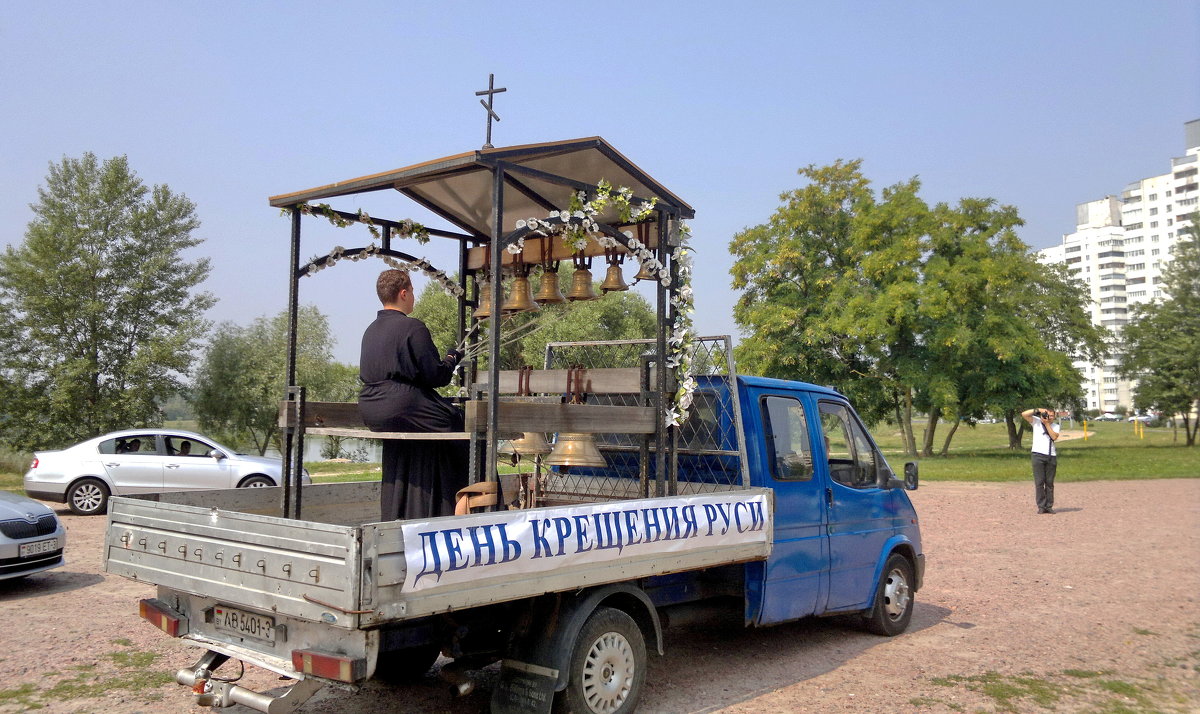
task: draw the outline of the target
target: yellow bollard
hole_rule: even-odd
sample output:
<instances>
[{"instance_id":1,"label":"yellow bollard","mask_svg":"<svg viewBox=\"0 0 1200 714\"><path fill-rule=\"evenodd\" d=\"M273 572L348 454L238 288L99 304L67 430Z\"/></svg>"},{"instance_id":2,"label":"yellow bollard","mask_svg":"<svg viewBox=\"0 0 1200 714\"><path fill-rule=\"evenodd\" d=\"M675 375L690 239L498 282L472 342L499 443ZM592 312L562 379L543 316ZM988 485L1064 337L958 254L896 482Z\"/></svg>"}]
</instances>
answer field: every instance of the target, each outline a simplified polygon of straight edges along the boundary
<instances>
[{"instance_id":1,"label":"yellow bollard","mask_svg":"<svg viewBox=\"0 0 1200 714\"><path fill-rule=\"evenodd\" d=\"M1082 422L1083 426L1083 437L1084 441L1087 441L1089 436L1087 428L1088 424L1087 420L1085 418Z\"/></svg>"}]
</instances>

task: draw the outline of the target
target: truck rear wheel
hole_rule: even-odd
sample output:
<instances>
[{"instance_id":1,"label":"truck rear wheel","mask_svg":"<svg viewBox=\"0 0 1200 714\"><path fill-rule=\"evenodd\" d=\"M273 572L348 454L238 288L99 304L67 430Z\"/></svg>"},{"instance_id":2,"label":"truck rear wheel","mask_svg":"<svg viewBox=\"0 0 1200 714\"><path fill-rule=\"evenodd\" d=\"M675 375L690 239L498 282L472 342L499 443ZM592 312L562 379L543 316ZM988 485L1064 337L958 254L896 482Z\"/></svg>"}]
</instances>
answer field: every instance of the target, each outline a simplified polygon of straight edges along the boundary
<instances>
[{"instance_id":1,"label":"truck rear wheel","mask_svg":"<svg viewBox=\"0 0 1200 714\"><path fill-rule=\"evenodd\" d=\"M645 678L647 658L644 636L636 623L626 612L613 608L601 607L592 613L576 638L569 660L569 676L567 688L556 697L556 710L577 714L625 714L635 710Z\"/></svg>"},{"instance_id":2,"label":"truck rear wheel","mask_svg":"<svg viewBox=\"0 0 1200 714\"><path fill-rule=\"evenodd\" d=\"M914 581L912 564L904 556L894 553L887 560L878 584L873 608L863 615L864 625L873 633L885 636L895 636L905 631L911 619L914 603L912 588Z\"/></svg>"}]
</instances>

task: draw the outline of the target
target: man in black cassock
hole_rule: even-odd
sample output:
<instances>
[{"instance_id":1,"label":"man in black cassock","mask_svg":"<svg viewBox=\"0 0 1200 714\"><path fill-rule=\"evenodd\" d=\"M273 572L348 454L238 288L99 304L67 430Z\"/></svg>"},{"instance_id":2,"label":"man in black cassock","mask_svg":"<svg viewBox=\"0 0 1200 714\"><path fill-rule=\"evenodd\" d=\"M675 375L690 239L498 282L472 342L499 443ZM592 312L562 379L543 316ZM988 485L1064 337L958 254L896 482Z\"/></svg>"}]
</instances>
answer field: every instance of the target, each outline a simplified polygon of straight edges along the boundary
<instances>
[{"instance_id":1,"label":"man in black cassock","mask_svg":"<svg viewBox=\"0 0 1200 714\"><path fill-rule=\"evenodd\" d=\"M363 383L358 402L363 421L372 431L413 432L462 432L464 425L462 412L433 390L449 384L462 354L451 350L444 358L434 346L429 330L421 321L409 316L416 301L408 273L401 270L386 270L377 279L377 294L384 307L363 334L359 376ZM383 439L381 520L417 519L454 514L455 493L468 483L468 445L466 441L419 441Z\"/></svg>"}]
</instances>

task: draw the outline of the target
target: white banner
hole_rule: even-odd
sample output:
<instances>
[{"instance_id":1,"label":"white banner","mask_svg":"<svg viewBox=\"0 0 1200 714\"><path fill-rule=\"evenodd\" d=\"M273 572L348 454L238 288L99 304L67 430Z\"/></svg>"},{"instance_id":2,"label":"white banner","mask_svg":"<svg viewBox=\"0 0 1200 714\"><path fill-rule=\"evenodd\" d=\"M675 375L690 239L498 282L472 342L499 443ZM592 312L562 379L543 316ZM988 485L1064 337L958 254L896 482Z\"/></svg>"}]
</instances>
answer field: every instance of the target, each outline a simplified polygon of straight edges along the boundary
<instances>
[{"instance_id":1,"label":"white banner","mask_svg":"<svg viewBox=\"0 0 1200 714\"><path fill-rule=\"evenodd\" d=\"M697 496L644 499L583 506L506 511L407 523L401 527L407 568L403 592L423 591L518 573L527 574L553 570L564 566L606 562L628 557L684 552L721 546L765 542L769 533L767 495L732 492Z\"/></svg>"}]
</instances>

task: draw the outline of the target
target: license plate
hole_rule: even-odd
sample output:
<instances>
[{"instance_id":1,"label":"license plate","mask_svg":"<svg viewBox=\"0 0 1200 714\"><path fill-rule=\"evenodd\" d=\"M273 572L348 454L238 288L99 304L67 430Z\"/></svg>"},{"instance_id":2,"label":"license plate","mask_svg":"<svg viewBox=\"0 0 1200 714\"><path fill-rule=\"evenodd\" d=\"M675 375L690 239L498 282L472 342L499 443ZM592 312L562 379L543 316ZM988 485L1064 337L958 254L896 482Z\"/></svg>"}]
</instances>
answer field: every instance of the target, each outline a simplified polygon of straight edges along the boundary
<instances>
[{"instance_id":1,"label":"license plate","mask_svg":"<svg viewBox=\"0 0 1200 714\"><path fill-rule=\"evenodd\" d=\"M23 558L55 551L59 550L59 543L57 538L52 538L47 540L23 544L19 544L19 557Z\"/></svg>"},{"instance_id":2,"label":"license plate","mask_svg":"<svg viewBox=\"0 0 1200 714\"><path fill-rule=\"evenodd\" d=\"M271 643L275 643L275 623L274 618L253 613L230 607L218 605L214 609L214 625L218 630Z\"/></svg>"}]
</instances>

